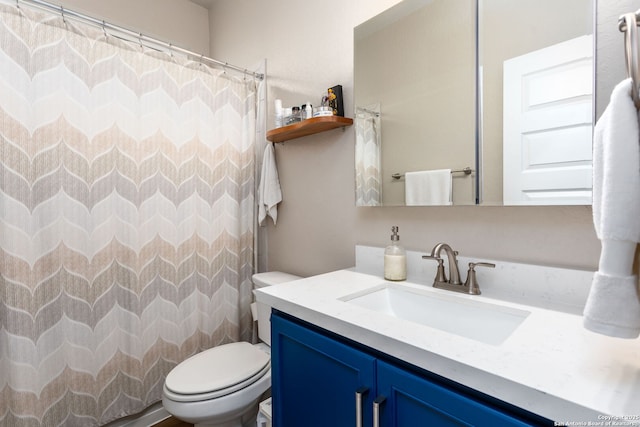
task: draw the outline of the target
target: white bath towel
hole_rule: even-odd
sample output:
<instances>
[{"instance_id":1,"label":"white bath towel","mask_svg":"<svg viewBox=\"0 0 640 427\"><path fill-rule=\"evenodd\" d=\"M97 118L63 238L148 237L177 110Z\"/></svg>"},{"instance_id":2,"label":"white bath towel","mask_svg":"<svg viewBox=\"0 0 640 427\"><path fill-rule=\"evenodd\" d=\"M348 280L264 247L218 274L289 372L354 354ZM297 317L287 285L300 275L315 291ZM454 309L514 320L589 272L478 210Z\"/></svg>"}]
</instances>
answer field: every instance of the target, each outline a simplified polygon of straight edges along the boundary
<instances>
[{"instance_id":1,"label":"white bath towel","mask_svg":"<svg viewBox=\"0 0 640 427\"><path fill-rule=\"evenodd\" d=\"M451 169L441 169L439 170L434 170L410 172L405 173L405 204L409 206L442 205L452 205L452 186Z\"/></svg>"},{"instance_id":2,"label":"white bath towel","mask_svg":"<svg viewBox=\"0 0 640 427\"><path fill-rule=\"evenodd\" d=\"M282 195L275 159L275 151L272 144L267 143L264 153L258 193L259 206L258 217L259 224L262 225L267 216L271 217L275 226L277 219L277 206L282 200Z\"/></svg>"},{"instance_id":3,"label":"white bath towel","mask_svg":"<svg viewBox=\"0 0 640 427\"><path fill-rule=\"evenodd\" d=\"M596 233L602 243L599 270L595 275L584 312L584 326L593 331L616 337L633 338L640 336L640 300L637 276L633 275L633 261L635 249L640 239L640 134L638 128L638 114L630 94L632 82L628 79L615 86L610 102L594 129L593 188L593 216Z\"/></svg>"}]
</instances>

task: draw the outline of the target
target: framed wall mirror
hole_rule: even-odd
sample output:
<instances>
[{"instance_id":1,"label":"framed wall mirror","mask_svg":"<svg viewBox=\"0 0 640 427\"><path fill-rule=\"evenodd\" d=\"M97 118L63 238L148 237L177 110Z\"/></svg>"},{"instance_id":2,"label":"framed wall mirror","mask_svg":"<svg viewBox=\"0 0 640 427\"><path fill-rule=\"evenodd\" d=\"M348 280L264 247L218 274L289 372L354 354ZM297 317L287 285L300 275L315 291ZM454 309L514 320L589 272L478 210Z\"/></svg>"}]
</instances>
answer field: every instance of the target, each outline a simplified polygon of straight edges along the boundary
<instances>
[{"instance_id":1,"label":"framed wall mirror","mask_svg":"<svg viewBox=\"0 0 640 427\"><path fill-rule=\"evenodd\" d=\"M356 130L356 206L457 205L589 205L591 201L591 140L593 120L593 48L594 0L405 0L354 29L355 126Z\"/></svg>"}]
</instances>

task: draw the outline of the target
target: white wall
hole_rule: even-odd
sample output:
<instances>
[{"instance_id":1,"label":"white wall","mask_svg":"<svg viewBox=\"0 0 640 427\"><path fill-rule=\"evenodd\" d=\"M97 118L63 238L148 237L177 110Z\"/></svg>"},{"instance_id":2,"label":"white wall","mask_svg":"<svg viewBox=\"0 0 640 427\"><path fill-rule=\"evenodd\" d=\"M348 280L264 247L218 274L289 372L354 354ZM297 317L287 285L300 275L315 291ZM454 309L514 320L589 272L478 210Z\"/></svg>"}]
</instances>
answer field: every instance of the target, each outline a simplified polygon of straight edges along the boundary
<instances>
[{"instance_id":1,"label":"white wall","mask_svg":"<svg viewBox=\"0 0 640 427\"><path fill-rule=\"evenodd\" d=\"M268 268L308 275L353 266L355 244L386 246L392 224L400 227L401 240L408 249L427 251L440 241L446 241L462 254L477 257L593 269L597 267L600 246L593 230L591 207L404 207L356 208L354 198L354 130L349 128L344 132L337 130L276 145L276 154L284 198L279 210L278 226L268 228ZM223 58L237 64L253 64L266 56L269 81L269 105L276 98L282 98L285 104L300 104L310 100L315 103L327 87L342 83L345 95L345 111L353 112L353 27L395 4L399 0L325 0L321 2L304 2L297 0L213 0L210 16L212 56ZM270 110L269 123L274 115Z\"/></svg>"}]
</instances>

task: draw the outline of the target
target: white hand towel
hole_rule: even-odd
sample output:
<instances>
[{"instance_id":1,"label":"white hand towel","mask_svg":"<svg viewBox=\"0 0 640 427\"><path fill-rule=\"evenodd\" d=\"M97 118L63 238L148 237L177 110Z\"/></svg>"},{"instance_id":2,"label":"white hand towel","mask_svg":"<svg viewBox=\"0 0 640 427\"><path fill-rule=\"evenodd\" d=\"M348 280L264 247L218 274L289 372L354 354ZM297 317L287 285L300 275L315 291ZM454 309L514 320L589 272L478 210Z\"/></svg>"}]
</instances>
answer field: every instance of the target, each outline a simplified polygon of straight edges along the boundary
<instances>
[{"instance_id":1,"label":"white hand towel","mask_svg":"<svg viewBox=\"0 0 640 427\"><path fill-rule=\"evenodd\" d=\"M640 310L633 308L634 301L637 305L638 295L637 286L638 280L637 276L618 277L605 275L596 271L585 308L583 322L585 328L598 333L614 337L634 339L638 337L640 332Z\"/></svg>"},{"instance_id":2,"label":"white hand towel","mask_svg":"<svg viewBox=\"0 0 640 427\"><path fill-rule=\"evenodd\" d=\"M452 205L452 186L451 169L441 169L439 170L434 170L410 172L405 173L405 204L409 206L440 205Z\"/></svg>"},{"instance_id":3,"label":"white hand towel","mask_svg":"<svg viewBox=\"0 0 640 427\"><path fill-rule=\"evenodd\" d=\"M615 86L610 102L594 129L593 172L593 216L596 233L602 243L599 270L595 275L584 312L584 327L592 331L620 338L634 338L640 336L640 300L637 276L633 275L632 266L635 250L640 238L640 135L638 127L638 114L630 94L632 82L629 78Z\"/></svg>"},{"instance_id":4,"label":"white hand towel","mask_svg":"<svg viewBox=\"0 0 640 427\"><path fill-rule=\"evenodd\" d=\"M272 144L268 143L265 149L262 166L261 175L258 192L259 205L258 220L261 226L268 215L271 217L275 226L277 219L277 206L282 200L282 195L275 159L275 151Z\"/></svg>"}]
</instances>

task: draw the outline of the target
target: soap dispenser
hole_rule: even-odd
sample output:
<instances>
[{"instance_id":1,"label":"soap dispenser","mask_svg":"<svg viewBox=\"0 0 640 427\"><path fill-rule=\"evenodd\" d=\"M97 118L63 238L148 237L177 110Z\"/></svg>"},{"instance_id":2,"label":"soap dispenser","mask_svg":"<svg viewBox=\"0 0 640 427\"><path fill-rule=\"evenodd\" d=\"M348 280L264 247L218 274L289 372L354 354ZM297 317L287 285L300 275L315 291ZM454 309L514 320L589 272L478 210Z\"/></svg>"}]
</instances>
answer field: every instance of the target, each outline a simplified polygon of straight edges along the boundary
<instances>
[{"instance_id":1,"label":"soap dispenser","mask_svg":"<svg viewBox=\"0 0 640 427\"><path fill-rule=\"evenodd\" d=\"M388 280L399 281L406 280L406 250L399 244L398 226L392 226L391 244L386 247L384 255L384 278Z\"/></svg>"}]
</instances>

